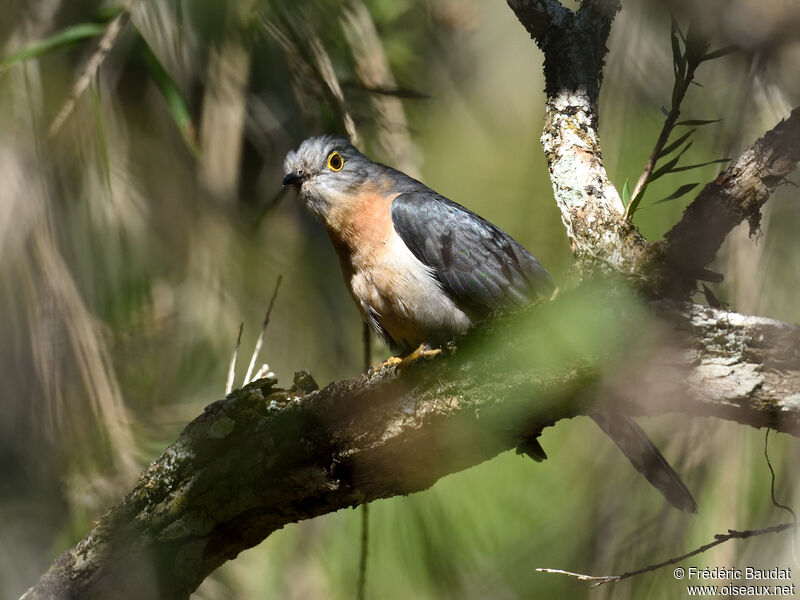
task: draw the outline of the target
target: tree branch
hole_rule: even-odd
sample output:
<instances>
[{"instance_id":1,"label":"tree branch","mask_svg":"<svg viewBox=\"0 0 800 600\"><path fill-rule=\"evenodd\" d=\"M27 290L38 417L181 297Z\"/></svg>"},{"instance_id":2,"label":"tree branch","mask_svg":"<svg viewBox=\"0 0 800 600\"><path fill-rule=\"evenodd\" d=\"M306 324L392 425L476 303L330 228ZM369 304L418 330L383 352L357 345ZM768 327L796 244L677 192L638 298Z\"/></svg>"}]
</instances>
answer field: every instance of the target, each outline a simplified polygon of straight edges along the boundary
<instances>
[{"instance_id":1,"label":"tree branch","mask_svg":"<svg viewBox=\"0 0 800 600\"><path fill-rule=\"evenodd\" d=\"M508 4L531 35L537 44L544 43L544 38L549 35L551 27L562 27L566 21L574 16L572 12L566 8L557 0L537 0L530 2L523 0L507 0Z\"/></svg>"},{"instance_id":2,"label":"tree branch","mask_svg":"<svg viewBox=\"0 0 800 600\"><path fill-rule=\"evenodd\" d=\"M573 572L559 569L547 568L537 568L536 571L553 574L560 574L575 578L581 581L593 581L592 588L609 583L615 583L643 573L655 571L667 566L677 564L687 559L702 553L714 547L733 539L745 539L758 536L773 534L798 527L795 523L784 523L778 525L756 530L730 530L725 534L714 534L714 540L680 556L675 556L658 563L616 575L602 575L598 576Z\"/></svg>"},{"instance_id":3,"label":"tree branch","mask_svg":"<svg viewBox=\"0 0 800 600\"><path fill-rule=\"evenodd\" d=\"M728 232L747 218L753 232L758 228L761 208L775 188L795 167L800 157L800 107L765 136L753 144L714 181L708 185L687 209L682 220L666 236L665 243L648 244L635 227L624 218L622 203L603 166L598 131L597 105L608 35L620 2L613 0L586 0L575 14L555 1L522 2L507 0L509 5L543 52L547 99L545 124L542 140L556 199L575 256L585 264L603 264L621 273L637 278L648 277L648 287L680 297L694 289L696 280L709 275L704 269L714 258Z\"/></svg>"},{"instance_id":4,"label":"tree branch","mask_svg":"<svg viewBox=\"0 0 800 600\"><path fill-rule=\"evenodd\" d=\"M642 251L646 246L645 240L623 216L624 210L618 193L609 179L603 164L598 131L598 99L611 24L621 4L614 0L586 0L575 14L555 2L540 2L526 3L508 0L508 4L544 53L545 90L547 95L545 124L542 139L556 200L570 241L573 254L586 264L608 266L617 271L631 275L636 273Z\"/></svg>"},{"instance_id":5,"label":"tree branch","mask_svg":"<svg viewBox=\"0 0 800 600\"><path fill-rule=\"evenodd\" d=\"M667 339L659 347L658 353L642 359L632 374L616 371L611 372L603 385L604 396L611 399L617 410L633 415L654 415L675 411L697 416L713 416L757 427L768 427L800 437L800 326L756 316L748 316L693 304L658 301L653 303L667 328L663 334ZM641 389L648 389L646 404L641 399ZM678 338L668 339L674 333Z\"/></svg>"},{"instance_id":6,"label":"tree branch","mask_svg":"<svg viewBox=\"0 0 800 600\"><path fill-rule=\"evenodd\" d=\"M673 268L687 275L693 288L697 272L710 264L728 233L743 221L748 220L751 235L756 233L760 224L760 210L775 189L795 168L800 158L800 106L791 111L789 117L779 123L763 137L752 144L712 182L708 184L686 210L682 219L665 235L665 246L661 248L665 261Z\"/></svg>"},{"instance_id":7,"label":"tree branch","mask_svg":"<svg viewBox=\"0 0 800 600\"><path fill-rule=\"evenodd\" d=\"M29 600L52 597L185 598L217 567L287 524L381 498L423 490L443 476L491 458L560 419L590 412L599 403L635 415L680 411L730 419L755 426L767 425L800 436L800 327L687 304L660 303L653 306L664 329L681 331L666 353L662 342L650 347L649 358L637 364L621 361L639 389L661 376L674 383L658 398L626 397L602 380L609 343L605 342L589 357L584 350L557 348L558 365L541 365L531 350L543 346L553 353L553 318L573 326L574 314L560 311L576 298L564 293L556 302L494 321L461 341L457 352L397 371L392 367L318 390L308 375L299 375L290 390L275 389L275 380L260 380L209 406L142 475L136 488L104 516L85 540L63 554L24 599ZM581 328L601 328L612 321L609 310L597 310ZM676 370L688 376L689 387L676 395L676 385L687 378L675 376ZM619 343L641 356L634 338ZM616 313L620 303L609 302Z\"/></svg>"}]
</instances>

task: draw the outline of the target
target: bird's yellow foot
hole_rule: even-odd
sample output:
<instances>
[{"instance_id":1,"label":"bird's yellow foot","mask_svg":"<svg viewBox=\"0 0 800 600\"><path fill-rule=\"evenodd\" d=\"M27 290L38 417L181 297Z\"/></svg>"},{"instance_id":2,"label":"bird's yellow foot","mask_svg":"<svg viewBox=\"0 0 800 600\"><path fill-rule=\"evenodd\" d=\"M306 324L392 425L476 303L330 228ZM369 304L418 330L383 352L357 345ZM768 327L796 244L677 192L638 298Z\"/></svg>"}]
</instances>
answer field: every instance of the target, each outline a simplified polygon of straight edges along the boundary
<instances>
[{"instance_id":1,"label":"bird's yellow foot","mask_svg":"<svg viewBox=\"0 0 800 600\"><path fill-rule=\"evenodd\" d=\"M381 370L386 367L397 365L403 362L403 359L395 356L392 356L384 361L372 367L371 371L375 372Z\"/></svg>"},{"instance_id":2,"label":"bird's yellow foot","mask_svg":"<svg viewBox=\"0 0 800 600\"><path fill-rule=\"evenodd\" d=\"M441 348L431 348L425 344L422 344L410 354L402 359L401 363L409 364L423 358L430 358L436 356L441 353Z\"/></svg>"},{"instance_id":3,"label":"bird's yellow foot","mask_svg":"<svg viewBox=\"0 0 800 600\"><path fill-rule=\"evenodd\" d=\"M434 357L441 353L441 348L432 349L425 344L421 344L418 348L408 355L401 358L396 356L393 356L371 368L371 372L377 372L387 367L403 368L421 359Z\"/></svg>"}]
</instances>

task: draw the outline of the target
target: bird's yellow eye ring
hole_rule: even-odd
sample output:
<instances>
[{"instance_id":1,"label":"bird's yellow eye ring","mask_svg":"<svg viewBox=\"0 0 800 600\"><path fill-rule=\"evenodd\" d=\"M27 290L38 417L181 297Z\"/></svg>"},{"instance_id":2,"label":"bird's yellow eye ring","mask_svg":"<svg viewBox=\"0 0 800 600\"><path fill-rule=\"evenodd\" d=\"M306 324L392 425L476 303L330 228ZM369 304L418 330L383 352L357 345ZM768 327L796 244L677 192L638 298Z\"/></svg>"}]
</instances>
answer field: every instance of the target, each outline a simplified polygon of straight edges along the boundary
<instances>
[{"instance_id":1,"label":"bird's yellow eye ring","mask_svg":"<svg viewBox=\"0 0 800 600\"><path fill-rule=\"evenodd\" d=\"M329 156L327 160L327 168L333 171L338 172L343 168L344 164L344 160L342 156L339 152L333 151Z\"/></svg>"}]
</instances>

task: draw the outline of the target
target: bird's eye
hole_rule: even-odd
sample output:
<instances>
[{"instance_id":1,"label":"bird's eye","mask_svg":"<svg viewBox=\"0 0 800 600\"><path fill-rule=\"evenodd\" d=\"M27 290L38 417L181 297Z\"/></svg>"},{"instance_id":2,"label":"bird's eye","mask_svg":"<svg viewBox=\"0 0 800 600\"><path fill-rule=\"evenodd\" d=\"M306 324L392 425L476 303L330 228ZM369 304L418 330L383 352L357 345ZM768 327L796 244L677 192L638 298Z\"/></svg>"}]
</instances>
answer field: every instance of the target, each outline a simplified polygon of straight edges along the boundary
<instances>
[{"instance_id":1,"label":"bird's eye","mask_svg":"<svg viewBox=\"0 0 800 600\"><path fill-rule=\"evenodd\" d=\"M343 168L344 162L342 155L338 152L332 152L329 156L327 160L327 167L333 171L338 172Z\"/></svg>"}]
</instances>

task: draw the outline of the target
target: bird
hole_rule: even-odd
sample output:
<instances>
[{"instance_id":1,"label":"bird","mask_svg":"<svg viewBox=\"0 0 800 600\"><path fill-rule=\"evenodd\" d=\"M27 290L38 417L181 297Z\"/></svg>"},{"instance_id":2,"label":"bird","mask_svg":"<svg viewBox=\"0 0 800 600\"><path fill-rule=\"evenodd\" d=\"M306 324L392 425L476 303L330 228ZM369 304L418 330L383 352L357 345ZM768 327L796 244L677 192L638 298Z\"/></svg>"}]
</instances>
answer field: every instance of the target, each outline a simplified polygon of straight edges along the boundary
<instances>
[{"instance_id":1,"label":"bird","mask_svg":"<svg viewBox=\"0 0 800 600\"><path fill-rule=\"evenodd\" d=\"M539 261L510 235L467 208L447 198L401 171L367 158L345 136L325 135L306 139L285 157L282 187L295 186L305 207L323 223L340 261L345 282L366 323L402 356L435 351L492 315L550 299L555 289L554 281ZM698 509L691 493L638 424L626 415L595 413L590 415L635 466L676 508L691 513ZM538 461L547 457L534 435L517 449Z\"/></svg>"}]
</instances>

